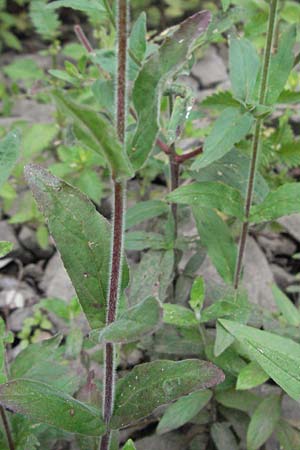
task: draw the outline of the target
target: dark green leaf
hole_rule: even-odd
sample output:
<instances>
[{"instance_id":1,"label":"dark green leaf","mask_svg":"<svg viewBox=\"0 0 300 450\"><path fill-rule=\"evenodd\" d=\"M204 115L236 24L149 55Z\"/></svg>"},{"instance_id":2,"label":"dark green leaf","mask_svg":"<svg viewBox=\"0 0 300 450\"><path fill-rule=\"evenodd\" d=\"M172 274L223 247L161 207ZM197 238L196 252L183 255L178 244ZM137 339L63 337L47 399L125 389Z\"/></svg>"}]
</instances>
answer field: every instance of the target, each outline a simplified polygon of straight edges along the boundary
<instances>
[{"instance_id":1,"label":"dark green leaf","mask_svg":"<svg viewBox=\"0 0 300 450\"><path fill-rule=\"evenodd\" d=\"M147 416L160 405L166 404L196 390L206 389L222 382L224 378L222 371L210 363L198 360L186 360L177 362L171 361L158 361L147 363L135 367L132 371L117 383L115 406L111 423L112 428L122 428Z\"/></svg>"},{"instance_id":2,"label":"dark green leaf","mask_svg":"<svg viewBox=\"0 0 300 450\"><path fill-rule=\"evenodd\" d=\"M233 148L235 144L241 141L250 131L254 119L250 113L243 113L237 108L226 108L221 114L215 123L211 132L211 133L205 142L203 154L198 157L192 166L192 170L198 170L211 164L221 158Z\"/></svg>"},{"instance_id":3,"label":"dark green leaf","mask_svg":"<svg viewBox=\"0 0 300 450\"><path fill-rule=\"evenodd\" d=\"M149 334L154 333L160 324L162 317L162 309L158 300L153 297L149 297L144 300L123 313L115 322L101 330L99 336L99 341L101 342L124 343L137 341L139 339L143 336ZM92 334L95 335L98 330L94 330Z\"/></svg>"},{"instance_id":4,"label":"dark green leaf","mask_svg":"<svg viewBox=\"0 0 300 450\"><path fill-rule=\"evenodd\" d=\"M223 319L220 320L221 325L235 337L240 342L244 345L251 356L275 382L293 398L298 401L300 397L300 378L299 369L300 345L288 338L285 338L269 332L263 331L234 322Z\"/></svg>"},{"instance_id":5,"label":"dark green leaf","mask_svg":"<svg viewBox=\"0 0 300 450\"><path fill-rule=\"evenodd\" d=\"M220 423L214 423L211 428L211 435L215 445L216 445L217 450L238 450L238 447L236 439L234 435L230 429L230 425L224 422Z\"/></svg>"},{"instance_id":6,"label":"dark green leaf","mask_svg":"<svg viewBox=\"0 0 300 450\"><path fill-rule=\"evenodd\" d=\"M49 229L55 240L62 257L65 266L76 290L79 300L92 328L101 328L105 323L105 309L109 276L110 246L111 233L109 224L96 210L92 203L76 189L56 178L38 166L31 165L26 167L26 177L40 208L48 223Z\"/></svg>"},{"instance_id":7,"label":"dark green leaf","mask_svg":"<svg viewBox=\"0 0 300 450\"><path fill-rule=\"evenodd\" d=\"M167 408L156 430L158 434L162 434L178 428L188 422L196 416L203 407L208 403L212 396L211 391L207 390L202 391L197 391L192 393L187 396L181 398Z\"/></svg>"},{"instance_id":8,"label":"dark green leaf","mask_svg":"<svg viewBox=\"0 0 300 450\"><path fill-rule=\"evenodd\" d=\"M166 84L184 64L187 60L190 51L195 41L206 29L210 21L211 16L209 12L206 11L197 13L183 22L174 33L172 37L168 37L157 52L152 55L144 65L135 83L133 91L133 100L138 119L137 129L129 148L129 152L132 163L135 170L139 169L145 162L154 146L159 129L158 119L159 115L161 96Z\"/></svg>"},{"instance_id":9,"label":"dark green leaf","mask_svg":"<svg viewBox=\"0 0 300 450\"><path fill-rule=\"evenodd\" d=\"M210 181L212 182L193 183L180 187L168 194L167 199L175 203L188 204L200 208L204 207L209 208L216 209L229 215L242 219L243 217L243 202L240 192L222 183Z\"/></svg>"},{"instance_id":10,"label":"dark green leaf","mask_svg":"<svg viewBox=\"0 0 300 450\"><path fill-rule=\"evenodd\" d=\"M269 193L265 200L261 204L253 206L251 210L251 216L250 218L251 222L258 223L266 221L275 220L283 216L288 215L295 213L300 212L300 205L299 201L300 195L300 183L286 183L278 188L274 191Z\"/></svg>"},{"instance_id":11,"label":"dark green leaf","mask_svg":"<svg viewBox=\"0 0 300 450\"><path fill-rule=\"evenodd\" d=\"M260 448L267 440L273 432L279 420L280 416L280 396L276 395L273 395L266 398L259 404L257 408L254 412L251 418L247 433L247 447L252 450L256 450Z\"/></svg>"},{"instance_id":12,"label":"dark green leaf","mask_svg":"<svg viewBox=\"0 0 300 450\"><path fill-rule=\"evenodd\" d=\"M260 68L260 61L256 50L252 43L246 39L243 39L234 37L230 39L230 78L234 94L236 98L246 103L251 103L254 99L254 92Z\"/></svg>"},{"instance_id":13,"label":"dark green leaf","mask_svg":"<svg viewBox=\"0 0 300 450\"><path fill-rule=\"evenodd\" d=\"M300 449L300 432L296 429L294 428L285 421L284 420L280 420L276 428L276 435L280 443L280 444L284 450L296 450Z\"/></svg>"},{"instance_id":14,"label":"dark green leaf","mask_svg":"<svg viewBox=\"0 0 300 450\"><path fill-rule=\"evenodd\" d=\"M99 436L105 432L105 426L100 416L100 412L96 409L88 405L78 401L66 394L44 383L25 379L19 379L0 385L0 402L3 406L16 413L23 414L36 423L45 423L70 432L75 433L93 436Z\"/></svg>"},{"instance_id":15,"label":"dark green leaf","mask_svg":"<svg viewBox=\"0 0 300 450\"><path fill-rule=\"evenodd\" d=\"M98 153L106 159L110 165L112 171L118 179L125 178L129 178L134 174L129 160L120 142L117 137L115 129L111 123L102 115L99 114L91 108L77 104L60 92L56 91L52 94L56 102L61 111L66 113L68 116L73 118L74 122L78 127L83 129L83 132L87 134L94 144L93 148L98 149Z\"/></svg>"},{"instance_id":16,"label":"dark green leaf","mask_svg":"<svg viewBox=\"0 0 300 450\"><path fill-rule=\"evenodd\" d=\"M212 261L219 273L227 284L231 284L233 280L235 270L237 250L234 241L226 224L214 211L206 208L193 207L193 214L195 218L196 224L201 241L205 246Z\"/></svg>"}]
</instances>

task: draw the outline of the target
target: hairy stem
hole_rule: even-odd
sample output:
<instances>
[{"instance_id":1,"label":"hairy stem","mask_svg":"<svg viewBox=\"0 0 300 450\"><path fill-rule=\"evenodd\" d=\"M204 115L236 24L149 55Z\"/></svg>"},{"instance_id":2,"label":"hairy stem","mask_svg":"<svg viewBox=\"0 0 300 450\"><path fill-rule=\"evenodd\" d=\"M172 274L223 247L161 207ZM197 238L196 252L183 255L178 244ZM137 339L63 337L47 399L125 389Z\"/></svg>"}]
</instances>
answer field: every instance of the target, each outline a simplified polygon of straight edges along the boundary
<instances>
[{"instance_id":1,"label":"hairy stem","mask_svg":"<svg viewBox=\"0 0 300 450\"><path fill-rule=\"evenodd\" d=\"M172 144L169 148L170 151L169 154L170 180L170 190L171 192L179 187L179 164L176 158L175 144ZM175 234L174 238L176 239L178 234L178 226L177 207L177 203L172 203L171 206L172 213L174 221L175 229ZM171 118L173 109L173 97L171 93L169 96L169 114Z\"/></svg>"},{"instance_id":2,"label":"hairy stem","mask_svg":"<svg viewBox=\"0 0 300 450\"><path fill-rule=\"evenodd\" d=\"M8 418L5 410L2 405L1 407L0 405L0 411L1 417L3 424L7 440L9 448L9 450L15 450L15 448L11 432Z\"/></svg>"},{"instance_id":3,"label":"hairy stem","mask_svg":"<svg viewBox=\"0 0 300 450\"><path fill-rule=\"evenodd\" d=\"M119 293L122 276L122 265L125 207L126 183L117 182L112 173L114 186L114 210L113 227L112 250L109 291L108 295L107 314L107 325L115 321L119 297ZM118 0L118 51L117 96L116 121L118 136L121 142L125 145L126 110L127 80L126 74L127 68L127 39L128 13L127 0ZM111 432L109 429L109 422L112 414L114 403L115 371L115 352L114 345L110 344L106 344L105 351L105 383L103 407L103 416L108 426L108 432L101 438L100 450L109 450Z\"/></svg>"},{"instance_id":4,"label":"hairy stem","mask_svg":"<svg viewBox=\"0 0 300 450\"><path fill-rule=\"evenodd\" d=\"M256 122L252 145L252 155L245 204L245 218L243 223L239 246L237 261L234 279L234 288L237 290L239 286L247 237L249 228L249 219L253 196L254 186L258 155L261 142L263 119L257 119ZM276 27L276 18L277 14L278 0L271 0L270 5L269 21L264 55L263 70L260 88L259 99L259 103L265 106L268 89L268 84L270 68L270 62Z\"/></svg>"}]
</instances>

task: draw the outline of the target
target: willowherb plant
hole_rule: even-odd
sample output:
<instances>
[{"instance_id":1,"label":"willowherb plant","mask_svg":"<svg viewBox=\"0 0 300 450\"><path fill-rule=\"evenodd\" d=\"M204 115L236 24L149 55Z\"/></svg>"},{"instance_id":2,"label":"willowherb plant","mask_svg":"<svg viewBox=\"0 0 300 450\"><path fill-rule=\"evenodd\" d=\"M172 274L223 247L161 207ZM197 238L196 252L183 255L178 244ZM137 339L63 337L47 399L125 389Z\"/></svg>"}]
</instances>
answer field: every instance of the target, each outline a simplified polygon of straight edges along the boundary
<instances>
[{"instance_id":1,"label":"willowherb plant","mask_svg":"<svg viewBox=\"0 0 300 450\"><path fill-rule=\"evenodd\" d=\"M0 387L1 404L11 411L25 415L35 422L45 423L66 431L96 438L100 437L99 448L105 450L110 448L112 432L129 425L148 415L158 406L172 401L191 392L215 386L223 380L223 372L209 362L193 359L178 361L159 360L137 366L127 375L116 382L116 344L137 341L142 336L155 331L162 319L162 306L158 299L150 295L140 299L137 304L118 313L119 300L128 284L128 268L124 252L124 236L126 204L126 183L145 162L153 148L158 136L159 127L158 118L161 98L169 81L185 64L196 41L206 30L210 21L210 14L204 11L196 14L183 22L148 59L144 60L145 42L138 42L128 51L129 16L127 0L118 0L117 8L116 93L116 111L114 121L90 108L81 106L57 90L53 94L59 108L73 121L75 134L82 135L105 160L111 172L114 195L113 221L112 225L98 213L93 205L83 194L38 166L30 165L25 168L26 178L60 252L94 336L98 334L100 340L105 346L105 376L103 394L103 411L96 407L79 401L54 387L35 380L23 378L11 379ZM132 95L132 99L128 97L128 58L137 66ZM129 108L136 122L133 133L127 134L127 112Z\"/></svg>"},{"instance_id":2,"label":"willowherb plant","mask_svg":"<svg viewBox=\"0 0 300 450\"><path fill-rule=\"evenodd\" d=\"M36 165L26 166L26 178L60 253L90 327L89 340L104 347L104 383L99 397L99 384L90 371L86 387L95 397L88 403L72 396L77 390L68 386L69 371L62 382L45 383L39 375L36 361L29 363L37 354L45 352L49 364L61 363L61 340L59 336L27 349L16 358L8 375L2 367L3 382L0 386L1 414L10 450L38 446L32 424L43 424L61 430L62 439L73 432L81 449L105 450L119 448L118 431L146 418L159 406L172 403L164 412L156 431L162 434L195 420L195 425L204 424L212 447L223 450L243 448L259 449L276 429L279 442L287 450L299 448L299 432L281 416L281 395L271 394L262 399L247 390L261 385L270 378L297 402L300 396L299 369L300 346L294 339L300 325L299 311L277 287L272 287L279 312L278 316L256 309L242 286L242 270L247 236L250 226L276 220L283 215L299 212L299 183L287 183L272 192L259 171L260 156L263 152L264 128L278 102L285 98L297 98L297 94L284 90L289 76L299 59L293 53L296 37L296 26L281 27L280 0L272 0L262 8L268 23L263 59L248 39L232 33L229 48L231 91L216 93L204 100L202 107L221 111L203 145L186 153L177 151L177 144L194 104L190 89L180 83L179 75L191 67L191 57L199 45L221 36L240 16L229 0L222 1L226 16L212 20L208 11L196 13L168 32L160 44L147 42L145 13L141 15L130 31L129 20L129 0L117 0L116 17L109 1L85 2L69 0L59 0L49 4L49 8L70 7L92 14L105 14L116 33L116 51L103 54L94 49L80 26L75 27L76 34L94 64L99 77L88 92L67 77L72 87L69 91L56 89L52 93L60 115L68 121L68 137L99 156L104 168L110 172L113 192L113 218L111 224L79 190ZM170 191L165 201L153 200L141 202L127 209L128 183L132 177L145 175L153 154L159 154L167 161ZM141 341L146 349L157 344L157 353L176 355L174 359L160 359L138 365L118 380L116 372L120 346ZM223 281L222 292L206 307L205 281L196 274L207 252ZM162 215L166 217L164 234L128 230L142 222ZM191 209L200 239L185 240L180 233L182 221L189 217ZM16 445L6 410L25 417L21 435ZM130 274L124 250L149 250ZM181 256L188 248L193 250L193 257L181 268ZM193 182L180 186L181 168ZM1 333L1 356L9 337L2 328ZM238 249L232 230L241 229ZM91 93L100 100L101 112L96 109ZM62 71L52 71L52 75L65 81ZM153 271L158 272L158 283L153 290ZM134 450L134 444L130 439L123 449ZM63 316L74 315L72 304ZM9 165L14 163L17 153L13 152ZM248 435L241 437L241 423ZM88 98L93 107L81 104ZM194 355L194 359L182 359L186 354ZM189 301L190 308L183 306L184 299ZM16 144L17 136L8 136ZM14 145L4 142L5 149ZM69 355L77 351L68 348ZM217 329L210 327L213 320Z\"/></svg>"}]
</instances>

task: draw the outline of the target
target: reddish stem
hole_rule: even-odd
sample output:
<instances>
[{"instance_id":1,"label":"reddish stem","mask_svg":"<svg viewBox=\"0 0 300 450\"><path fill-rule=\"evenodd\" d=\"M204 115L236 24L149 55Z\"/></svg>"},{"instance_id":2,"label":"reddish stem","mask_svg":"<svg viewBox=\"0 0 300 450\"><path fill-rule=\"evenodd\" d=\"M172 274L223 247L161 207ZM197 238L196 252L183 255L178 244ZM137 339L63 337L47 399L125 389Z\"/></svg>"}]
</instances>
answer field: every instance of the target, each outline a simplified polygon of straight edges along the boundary
<instances>
[{"instance_id":1,"label":"reddish stem","mask_svg":"<svg viewBox=\"0 0 300 450\"><path fill-rule=\"evenodd\" d=\"M108 299L107 317L106 322L107 325L115 321L118 302L120 285L122 280L123 230L124 226L125 204L126 183L121 183L115 180L113 173L114 191L114 210L113 227L112 250L110 281ZM118 56L117 89L117 97L116 120L118 136L123 145L125 144L126 112L127 77L126 78L127 58L127 35L128 15L127 0L118 0ZM107 433L102 437L100 445L100 450L109 450L111 433L109 425L114 405L115 369L115 350L113 344L106 344L105 349L105 383L103 409L103 415L108 427Z\"/></svg>"},{"instance_id":2,"label":"reddish stem","mask_svg":"<svg viewBox=\"0 0 300 450\"><path fill-rule=\"evenodd\" d=\"M0 406L0 413L4 428L8 444L9 448L9 450L15 450L15 448L12 436L8 419L6 413L5 408L4 410L3 406Z\"/></svg>"}]
</instances>

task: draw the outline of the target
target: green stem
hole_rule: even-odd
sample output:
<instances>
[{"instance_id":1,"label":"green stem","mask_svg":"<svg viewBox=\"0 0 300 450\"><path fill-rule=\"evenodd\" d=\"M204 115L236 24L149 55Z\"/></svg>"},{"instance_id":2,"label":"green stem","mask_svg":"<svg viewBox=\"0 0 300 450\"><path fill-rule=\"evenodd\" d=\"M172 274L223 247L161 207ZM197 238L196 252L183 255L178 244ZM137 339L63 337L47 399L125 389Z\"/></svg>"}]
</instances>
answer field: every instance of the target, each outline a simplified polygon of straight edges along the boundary
<instances>
[{"instance_id":1,"label":"green stem","mask_svg":"<svg viewBox=\"0 0 300 450\"><path fill-rule=\"evenodd\" d=\"M252 155L245 204L245 218L243 223L239 246L236 268L234 278L234 288L237 290L239 286L241 275L247 237L249 228L249 223L250 211L252 203L258 155L261 142L263 119L257 119L256 122L254 135L252 145ZM267 96L270 67L270 63L276 27L276 20L278 4L278 0L271 0L270 5L270 9L269 20L263 65L263 70L259 95L259 102L261 105L265 105Z\"/></svg>"},{"instance_id":2,"label":"green stem","mask_svg":"<svg viewBox=\"0 0 300 450\"><path fill-rule=\"evenodd\" d=\"M108 325L115 321L116 317L120 287L122 279L122 265L124 245L124 223L126 204L126 182L121 183L115 180L114 174L112 174L114 186L114 211L110 276L110 280L107 305L107 316L106 323ZM116 119L117 129L119 140L125 145L126 114L127 80L127 43L128 21L129 21L127 0L118 0L118 58L117 81L117 96ZM100 450L108 450L110 445L111 433L109 425L114 405L115 377L115 349L113 344L106 344L105 351L105 384L103 404L103 416L108 427L107 432L102 438L100 444Z\"/></svg>"},{"instance_id":3,"label":"green stem","mask_svg":"<svg viewBox=\"0 0 300 450\"><path fill-rule=\"evenodd\" d=\"M113 12L113 11L109 2L109 0L103 0L103 3L108 15L111 22L114 27L115 29L116 27L116 23L115 18Z\"/></svg>"}]
</instances>

